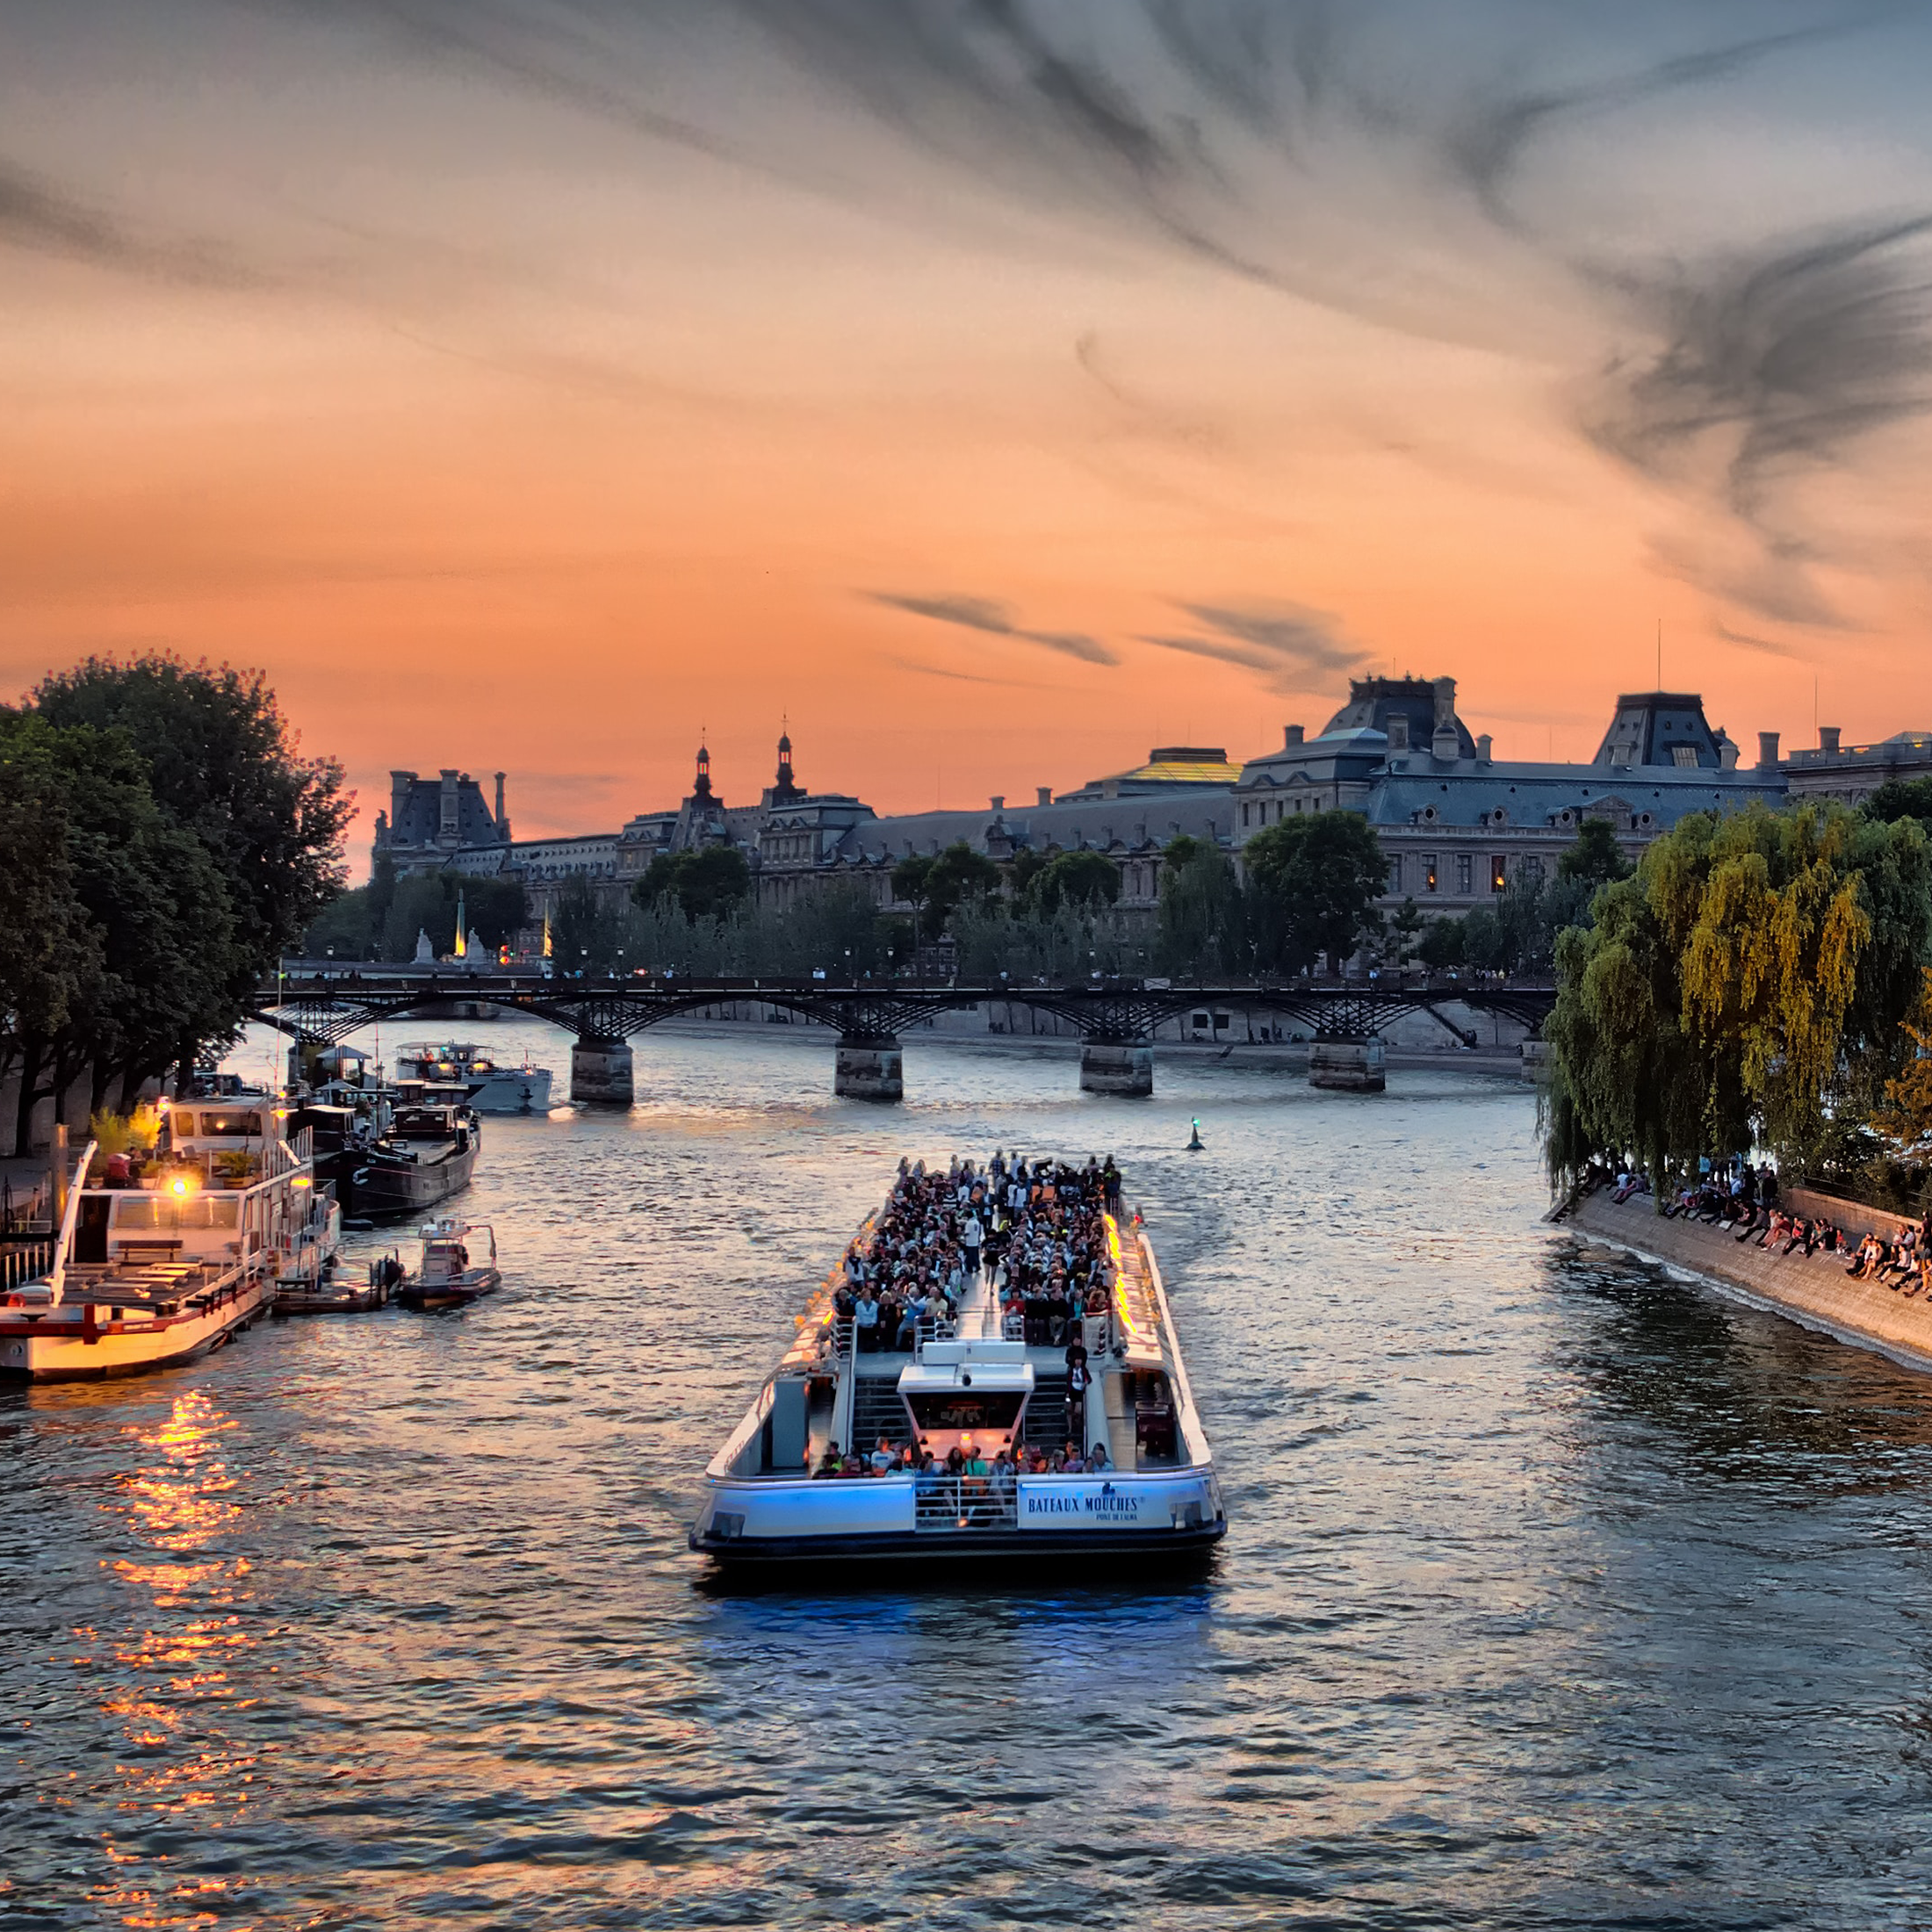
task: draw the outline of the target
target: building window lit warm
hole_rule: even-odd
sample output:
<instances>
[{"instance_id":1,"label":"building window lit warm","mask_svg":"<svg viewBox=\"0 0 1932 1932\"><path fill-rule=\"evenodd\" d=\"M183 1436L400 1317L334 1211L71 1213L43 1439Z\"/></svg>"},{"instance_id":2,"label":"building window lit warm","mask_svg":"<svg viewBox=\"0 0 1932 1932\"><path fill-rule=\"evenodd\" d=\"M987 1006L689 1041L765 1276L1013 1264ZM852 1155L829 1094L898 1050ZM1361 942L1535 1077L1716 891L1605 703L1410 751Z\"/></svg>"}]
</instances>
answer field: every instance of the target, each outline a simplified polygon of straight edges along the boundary
<instances>
[{"instance_id":1,"label":"building window lit warm","mask_svg":"<svg viewBox=\"0 0 1932 1932\"><path fill-rule=\"evenodd\" d=\"M1491 858L1491 892L1501 893L1506 889L1506 863L1504 855L1497 854Z\"/></svg>"},{"instance_id":2,"label":"building window lit warm","mask_svg":"<svg viewBox=\"0 0 1932 1932\"><path fill-rule=\"evenodd\" d=\"M1424 854L1421 861L1424 872L1424 890L1431 893L1437 892L1438 885L1438 856L1433 854Z\"/></svg>"}]
</instances>

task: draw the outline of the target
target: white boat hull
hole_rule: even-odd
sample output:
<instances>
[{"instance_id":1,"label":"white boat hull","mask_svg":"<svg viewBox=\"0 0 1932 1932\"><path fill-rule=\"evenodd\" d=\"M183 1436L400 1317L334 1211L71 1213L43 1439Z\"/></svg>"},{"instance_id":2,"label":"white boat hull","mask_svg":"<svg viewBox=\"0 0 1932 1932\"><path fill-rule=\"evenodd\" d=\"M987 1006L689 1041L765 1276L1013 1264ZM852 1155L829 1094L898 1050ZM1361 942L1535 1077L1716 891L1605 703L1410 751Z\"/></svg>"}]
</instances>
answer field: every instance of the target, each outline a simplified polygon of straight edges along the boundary
<instances>
[{"instance_id":1,"label":"white boat hull","mask_svg":"<svg viewBox=\"0 0 1932 1932\"><path fill-rule=\"evenodd\" d=\"M1212 1469L1195 1468L1083 1476L1020 1476L1010 1501L986 1489L961 1496L957 1522L934 1525L932 1507L920 1511L915 1478L909 1475L854 1480L709 1480L704 1508L689 1539L692 1548L730 1563L794 1563L837 1560L934 1561L1117 1555L1128 1553L1150 1559L1206 1549L1225 1534L1225 1513ZM985 1519L995 1512L1009 1520L990 1526Z\"/></svg>"},{"instance_id":2,"label":"white boat hull","mask_svg":"<svg viewBox=\"0 0 1932 1932\"><path fill-rule=\"evenodd\" d=\"M478 1114L530 1114L547 1113L551 1106L551 1095L553 1075L549 1068L525 1069L499 1069L484 1078L469 1102Z\"/></svg>"},{"instance_id":3,"label":"white boat hull","mask_svg":"<svg viewBox=\"0 0 1932 1932\"><path fill-rule=\"evenodd\" d=\"M191 1360L258 1318L270 1306L273 1297L265 1279L258 1276L206 1292L202 1307L185 1307L177 1315L128 1319L128 1312L108 1304L69 1302L42 1311L32 1320L20 1309L0 1309L0 1375L34 1381L99 1379L174 1366Z\"/></svg>"}]
</instances>

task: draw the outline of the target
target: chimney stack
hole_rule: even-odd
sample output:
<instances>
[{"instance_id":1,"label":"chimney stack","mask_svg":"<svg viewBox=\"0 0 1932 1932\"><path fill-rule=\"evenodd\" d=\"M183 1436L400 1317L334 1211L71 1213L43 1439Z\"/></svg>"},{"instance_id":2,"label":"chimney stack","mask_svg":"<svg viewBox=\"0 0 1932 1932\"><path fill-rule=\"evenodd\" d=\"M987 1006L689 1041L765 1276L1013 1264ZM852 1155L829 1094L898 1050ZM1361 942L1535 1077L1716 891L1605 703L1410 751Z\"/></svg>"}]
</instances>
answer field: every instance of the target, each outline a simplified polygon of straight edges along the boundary
<instances>
[{"instance_id":1,"label":"chimney stack","mask_svg":"<svg viewBox=\"0 0 1932 1932\"><path fill-rule=\"evenodd\" d=\"M1409 720L1404 713L1392 713L1387 720L1387 734L1390 753L1406 753L1410 749L1409 734Z\"/></svg>"},{"instance_id":2,"label":"chimney stack","mask_svg":"<svg viewBox=\"0 0 1932 1932\"><path fill-rule=\"evenodd\" d=\"M991 809L996 817L1003 812L1005 799L1003 795L992 795L990 798Z\"/></svg>"},{"instance_id":3,"label":"chimney stack","mask_svg":"<svg viewBox=\"0 0 1932 1932\"><path fill-rule=\"evenodd\" d=\"M1455 680L1452 677L1440 677L1432 681L1434 704L1434 724L1431 746L1431 755L1438 761L1453 761L1459 756L1460 741L1455 721Z\"/></svg>"},{"instance_id":4,"label":"chimney stack","mask_svg":"<svg viewBox=\"0 0 1932 1932\"><path fill-rule=\"evenodd\" d=\"M1774 770L1778 767L1780 735L1777 732L1762 732L1758 733L1759 752L1758 768L1767 771Z\"/></svg>"},{"instance_id":5,"label":"chimney stack","mask_svg":"<svg viewBox=\"0 0 1932 1932\"><path fill-rule=\"evenodd\" d=\"M1304 726L1298 724L1285 725L1285 750L1301 747L1305 740Z\"/></svg>"},{"instance_id":6,"label":"chimney stack","mask_svg":"<svg viewBox=\"0 0 1932 1932\"><path fill-rule=\"evenodd\" d=\"M1820 727L1819 732L1820 743L1819 749L1827 755L1836 756L1840 751L1841 727Z\"/></svg>"},{"instance_id":7,"label":"chimney stack","mask_svg":"<svg viewBox=\"0 0 1932 1932\"><path fill-rule=\"evenodd\" d=\"M1053 799L1051 788L1047 786L1036 787L1036 805L1042 808L1051 805Z\"/></svg>"},{"instance_id":8,"label":"chimney stack","mask_svg":"<svg viewBox=\"0 0 1932 1932\"><path fill-rule=\"evenodd\" d=\"M1478 735L1475 741L1476 746L1476 759L1479 763L1487 764L1492 762L1492 736L1486 733Z\"/></svg>"},{"instance_id":9,"label":"chimney stack","mask_svg":"<svg viewBox=\"0 0 1932 1932\"><path fill-rule=\"evenodd\" d=\"M494 773L494 797L495 800L494 817L500 824L503 820L505 812L505 794L506 773L501 770Z\"/></svg>"}]
</instances>

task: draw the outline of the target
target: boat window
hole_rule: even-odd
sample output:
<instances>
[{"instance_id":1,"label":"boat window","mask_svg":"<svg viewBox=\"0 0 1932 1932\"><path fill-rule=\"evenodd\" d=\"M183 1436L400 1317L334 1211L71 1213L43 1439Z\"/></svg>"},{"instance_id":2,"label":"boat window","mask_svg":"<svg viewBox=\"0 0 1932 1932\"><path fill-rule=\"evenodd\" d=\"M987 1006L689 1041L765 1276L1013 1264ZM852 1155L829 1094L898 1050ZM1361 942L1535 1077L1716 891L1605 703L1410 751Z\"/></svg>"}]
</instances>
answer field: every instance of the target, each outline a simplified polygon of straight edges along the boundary
<instances>
[{"instance_id":1,"label":"boat window","mask_svg":"<svg viewBox=\"0 0 1932 1932\"><path fill-rule=\"evenodd\" d=\"M262 1131L257 1114L252 1111L211 1111L200 1114L198 1131L200 1137L227 1138L248 1138L259 1136ZM194 1115L189 1115L185 1132L197 1132Z\"/></svg>"},{"instance_id":2,"label":"boat window","mask_svg":"<svg viewBox=\"0 0 1932 1932\"><path fill-rule=\"evenodd\" d=\"M200 1193L180 1199L165 1195L121 1194L115 1199L113 1226L117 1232L236 1228L241 1201L232 1195Z\"/></svg>"},{"instance_id":3,"label":"boat window","mask_svg":"<svg viewBox=\"0 0 1932 1932\"><path fill-rule=\"evenodd\" d=\"M907 1399L915 1422L920 1430L998 1431L1010 1429L1017 1420L1025 1393L1021 1391L977 1393L973 1391L957 1390L908 1395Z\"/></svg>"}]
</instances>

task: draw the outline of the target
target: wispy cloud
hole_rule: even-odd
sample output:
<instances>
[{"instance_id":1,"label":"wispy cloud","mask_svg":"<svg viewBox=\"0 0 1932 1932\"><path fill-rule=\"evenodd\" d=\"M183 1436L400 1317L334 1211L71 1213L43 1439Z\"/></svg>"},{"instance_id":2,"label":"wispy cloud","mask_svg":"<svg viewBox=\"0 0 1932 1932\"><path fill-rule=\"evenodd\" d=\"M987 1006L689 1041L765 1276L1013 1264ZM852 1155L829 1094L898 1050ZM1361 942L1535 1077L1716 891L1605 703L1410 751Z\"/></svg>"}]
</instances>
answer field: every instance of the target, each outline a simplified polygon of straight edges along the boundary
<instances>
[{"instance_id":1,"label":"wispy cloud","mask_svg":"<svg viewBox=\"0 0 1932 1932\"><path fill-rule=\"evenodd\" d=\"M1790 641L1769 638L1737 630L1720 620L1712 624L1714 634L1724 642L1762 653L1798 661L1811 661L1815 652Z\"/></svg>"},{"instance_id":2,"label":"wispy cloud","mask_svg":"<svg viewBox=\"0 0 1932 1932\"><path fill-rule=\"evenodd\" d=\"M61 257L111 270L195 285L227 289L261 286L268 278L212 242L145 227L99 204L70 194L46 178L0 160L0 247Z\"/></svg>"},{"instance_id":3,"label":"wispy cloud","mask_svg":"<svg viewBox=\"0 0 1932 1932\"><path fill-rule=\"evenodd\" d=\"M1021 641L1092 665L1113 667L1121 662L1116 651L1085 633L1039 631L1018 624L1011 607L992 600L971 595L923 596L877 591L861 593L871 602L936 622Z\"/></svg>"},{"instance_id":4,"label":"wispy cloud","mask_svg":"<svg viewBox=\"0 0 1932 1932\"><path fill-rule=\"evenodd\" d=\"M1654 479L1705 487L1731 515L1756 533L1776 570L1752 606L1774 616L1819 616L1819 598L1804 586L1810 546L1792 526L1790 493L1794 479L1847 464L1865 438L1932 409L1932 215L1922 214L1873 224L1842 224L1807 237L1738 250L1723 259L1679 266L1656 285L1633 292L1658 316L1659 347L1619 357L1604 370L1587 429L1598 445Z\"/></svg>"},{"instance_id":5,"label":"wispy cloud","mask_svg":"<svg viewBox=\"0 0 1932 1932\"><path fill-rule=\"evenodd\" d=\"M1231 665L1262 674L1272 690L1299 694L1330 684L1368 661L1368 653L1345 641L1332 615L1298 605L1277 603L1240 605L1184 603L1179 607L1211 633L1148 634L1141 640L1161 648Z\"/></svg>"}]
</instances>

